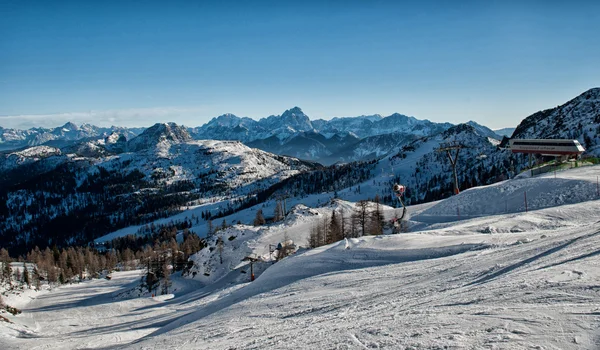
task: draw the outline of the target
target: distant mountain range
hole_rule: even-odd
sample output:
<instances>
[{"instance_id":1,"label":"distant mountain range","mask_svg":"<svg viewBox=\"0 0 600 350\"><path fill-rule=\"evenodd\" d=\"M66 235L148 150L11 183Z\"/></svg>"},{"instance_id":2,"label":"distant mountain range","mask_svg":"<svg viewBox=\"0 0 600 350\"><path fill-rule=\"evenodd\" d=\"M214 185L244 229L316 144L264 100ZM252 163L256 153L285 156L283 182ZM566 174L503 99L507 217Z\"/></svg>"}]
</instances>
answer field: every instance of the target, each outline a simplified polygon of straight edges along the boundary
<instances>
[{"instance_id":1,"label":"distant mountain range","mask_svg":"<svg viewBox=\"0 0 600 350\"><path fill-rule=\"evenodd\" d=\"M190 138L198 140L235 140L269 152L320 162L324 164L373 159L396 151L403 145L417 138L436 134L454 126L449 123L435 123L428 120L421 120L396 113L386 117L379 115L312 120L298 107L294 107L277 116L271 116L256 121L247 117L241 118L231 114L224 114L211 120L202 126L187 128ZM8 129L0 128L0 150L10 150L42 145L59 148L78 154L89 155L98 153L132 151L140 150L144 142L133 140L146 128L132 128L118 127L102 128L87 124L78 127L73 122L53 129L35 128L27 130ZM488 137L499 140L501 136L488 128L471 121L469 124ZM96 146L90 147L89 141ZM176 138L182 135L171 135Z\"/></svg>"},{"instance_id":2,"label":"distant mountain range","mask_svg":"<svg viewBox=\"0 0 600 350\"><path fill-rule=\"evenodd\" d=\"M141 133L146 128L132 128L113 126L107 128L86 124L78 126L70 121L62 126L51 129L45 128L32 128L27 130L11 129L0 127L0 150L9 150L32 146L45 145L56 147L68 146L73 141L88 140L108 137L114 134L122 135L127 138L131 138Z\"/></svg>"}]
</instances>

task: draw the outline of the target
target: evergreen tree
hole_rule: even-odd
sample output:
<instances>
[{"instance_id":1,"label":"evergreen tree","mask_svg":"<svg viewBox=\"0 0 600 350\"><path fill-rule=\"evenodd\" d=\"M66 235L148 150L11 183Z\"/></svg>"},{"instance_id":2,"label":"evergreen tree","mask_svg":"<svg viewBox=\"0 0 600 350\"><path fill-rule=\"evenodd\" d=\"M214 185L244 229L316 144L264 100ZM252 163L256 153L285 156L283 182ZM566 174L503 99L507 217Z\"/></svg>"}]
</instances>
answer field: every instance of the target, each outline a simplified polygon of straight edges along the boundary
<instances>
[{"instance_id":1,"label":"evergreen tree","mask_svg":"<svg viewBox=\"0 0 600 350\"><path fill-rule=\"evenodd\" d=\"M375 210L371 211L371 216L369 228L369 233L372 235L379 235L383 233L383 228L385 224L383 213L381 209L379 196L377 194L374 200L375 204Z\"/></svg>"},{"instance_id":2,"label":"evergreen tree","mask_svg":"<svg viewBox=\"0 0 600 350\"><path fill-rule=\"evenodd\" d=\"M261 209L258 209L256 213L256 214L255 218L253 222L254 226L260 226L265 224L266 222Z\"/></svg>"},{"instance_id":3,"label":"evergreen tree","mask_svg":"<svg viewBox=\"0 0 600 350\"><path fill-rule=\"evenodd\" d=\"M224 244L223 240L221 236L220 235L217 239L217 248L219 253L220 263L223 264L223 254Z\"/></svg>"},{"instance_id":4,"label":"evergreen tree","mask_svg":"<svg viewBox=\"0 0 600 350\"><path fill-rule=\"evenodd\" d=\"M171 273L171 270L168 264L168 260L165 259L164 263L162 265L162 284L161 293L164 295L169 293L169 289L171 285L171 281L170 277Z\"/></svg>"},{"instance_id":5,"label":"evergreen tree","mask_svg":"<svg viewBox=\"0 0 600 350\"><path fill-rule=\"evenodd\" d=\"M2 282L7 281L10 283L11 278L12 274L12 269L10 265L10 261L11 261L9 254L7 250L1 247L0 252L0 262L2 265L2 272L0 275Z\"/></svg>"},{"instance_id":6,"label":"evergreen tree","mask_svg":"<svg viewBox=\"0 0 600 350\"><path fill-rule=\"evenodd\" d=\"M23 282L29 289L30 285L30 279L28 269L25 263L22 265L24 266L23 277Z\"/></svg>"},{"instance_id":7,"label":"evergreen tree","mask_svg":"<svg viewBox=\"0 0 600 350\"><path fill-rule=\"evenodd\" d=\"M311 228L311 230L308 241L308 244L310 248L315 248L319 246L319 238L318 225L313 224L313 225Z\"/></svg>"},{"instance_id":8,"label":"evergreen tree","mask_svg":"<svg viewBox=\"0 0 600 350\"><path fill-rule=\"evenodd\" d=\"M281 201L277 201L276 204L274 211L274 222L277 222L282 220L283 218L283 212L282 205Z\"/></svg>"},{"instance_id":9,"label":"evergreen tree","mask_svg":"<svg viewBox=\"0 0 600 350\"><path fill-rule=\"evenodd\" d=\"M329 229L327 243L329 244L335 242L336 242L342 239L342 235L339 221L338 221L335 210L333 210L329 225Z\"/></svg>"},{"instance_id":10,"label":"evergreen tree","mask_svg":"<svg viewBox=\"0 0 600 350\"><path fill-rule=\"evenodd\" d=\"M33 283L36 289L37 290L39 291L41 287L41 278L40 273L36 265L34 265L33 270L32 277Z\"/></svg>"},{"instance_id":11,"label":"evergreen tree","mask_svg":"<svg viewBox=\"0 0 600 350\"><path fill-rule=\"evenodd\" d=\"M213 236L214 232L214 227L212 222L213 221L209 219L207 222L207 238L209 238Z\"/></svg>"},{"instance_id":12,"label":"evergreen tree","mask_svg":"<svg viewBox=\"0 0 600 350\"><path fill-rule=\"evenodd\" d=\"M365 200L361 200L356 203L355 210L353 214L353 218L359 229L358 233L362 236L366 235L367 231L368 221L369 217L368 212L369 206L369 202Z\"/></svg>"},{"instance_id":13,"label":"evergreen tree","mask_svg":"<svg viewBox=\"0 0 600 350\"><path fill-rule=\"evenodd\" d=\"M344 213L343 207L340 212L340 229L341 239L348 237L347 236L346 227Z\"/></svg>"}]
</instances>

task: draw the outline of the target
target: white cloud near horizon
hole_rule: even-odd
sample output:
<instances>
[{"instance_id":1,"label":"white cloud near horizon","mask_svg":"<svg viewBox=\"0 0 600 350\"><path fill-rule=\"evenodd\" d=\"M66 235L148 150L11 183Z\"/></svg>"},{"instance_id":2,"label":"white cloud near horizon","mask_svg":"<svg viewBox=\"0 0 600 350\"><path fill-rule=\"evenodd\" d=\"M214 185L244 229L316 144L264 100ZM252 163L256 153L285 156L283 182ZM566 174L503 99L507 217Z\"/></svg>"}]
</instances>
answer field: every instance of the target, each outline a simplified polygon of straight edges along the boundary
<instances>
[{"instance_id":1,"label":"white cloud near horizon","mask_svg":"<svg viewBox=\"0 0 600 350\"><path fill-rule=\"evenodd\" d=\"M173 122L193 127L202 125L208 121L211 117L206 117L207 109L200 107L190 108L168 107L158 107L156 108L137 108L114 110L93 111L83 112L69 112L65 113L29 115L10 115L0 116L0 127L20 129L28 129L34 127L39 127L52 128L61 126L68 122L72 122L77 125L86 123L101 127L117 126L130 127L147 127L156 123L169 122Z\"/></svg>"}]
</instances>

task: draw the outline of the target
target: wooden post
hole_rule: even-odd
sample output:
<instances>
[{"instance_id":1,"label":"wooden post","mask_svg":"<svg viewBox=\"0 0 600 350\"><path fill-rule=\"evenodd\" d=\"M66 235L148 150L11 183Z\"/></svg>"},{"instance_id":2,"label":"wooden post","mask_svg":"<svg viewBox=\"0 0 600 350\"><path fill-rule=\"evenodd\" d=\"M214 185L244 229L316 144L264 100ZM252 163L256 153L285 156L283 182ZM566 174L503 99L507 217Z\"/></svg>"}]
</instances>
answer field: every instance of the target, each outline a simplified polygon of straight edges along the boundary
<instances>
[{"instance_id":1,"label":"wooden post","mask_svg":"<svg viewBox=\"0 0 600 350\"><path fill-rule=\"evenodd\" d=\"M253 261L250 262L251 272L251 281L254 281L255 280L255 276L253 270Z\"/></svg>"},{"instance_id":2,"label":"wooden post","mask_svg":"<svg viewBox=\"0 0 600 350\"><path fill-rule=\"evenodd\" d=\"M525 211L528 212L528 208L527 201L526 190L524 193L525 207Z\"/></svg>"},{"instance_id":3,"label":"wooden post","mask_svg":"<svg viewBox=\"0 0 600 350\"><path fill-rule=\"evenodd\" d=\"M461 149L466 147L461 144L455 142L452 143L440 145L440 148L437 149L438 152L442 152L445 151L448 158L451 164L453 172L454 182L454 195L459 194L459 187L456 166L460 150ZM455 150L454 157L451 151Z\"/></svg>"}]
</instances>

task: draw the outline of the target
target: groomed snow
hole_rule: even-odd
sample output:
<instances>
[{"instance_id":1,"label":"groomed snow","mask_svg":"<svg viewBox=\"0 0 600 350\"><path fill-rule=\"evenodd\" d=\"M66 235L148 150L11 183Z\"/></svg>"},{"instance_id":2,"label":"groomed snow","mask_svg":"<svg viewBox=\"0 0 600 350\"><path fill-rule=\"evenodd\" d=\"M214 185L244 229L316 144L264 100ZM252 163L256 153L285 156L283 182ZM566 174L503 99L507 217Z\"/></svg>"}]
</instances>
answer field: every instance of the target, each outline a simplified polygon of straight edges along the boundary
<instances>
[{"instance_id":1,"label":"groomed snow","mask_svg":"<svg viewBox=\"0 0 600 350\"><path fill-rule=\"evenodd\" d=\"M552 174L537 178L511 180L495 185L469 190L447 200L410 208L412 233L351 239L315 249L302 251L273 265L263 263L257 280L249 284L246 267L236 265L228 274L226 269L212 282L174 276L176 287L171 298L135 297L129 292L139 281L139 272L114 273L112 280L98 280L58 288L40 295L24 307L23 314L9 317L14 324L0 323L0 343L7 349L63 348L202 349L373 349L596 349L600 348L600 205L593 186L600 167L586 167L557 173L557 183ZM316 220L336 206L312 209L320 215L295 215L282 224L260 229L230 228L227 235L245 232L231 241L224 260L231 264L239 258L235 252L262 254L266 244L286 235L299 242L308 235L312 220ZM526 190L533 206L528 211L508 210L502 200ZM458 204L463 205L464 216L454 216ZM548 193L559 199L548 199Z\"/></svg>"}]
</instances>

